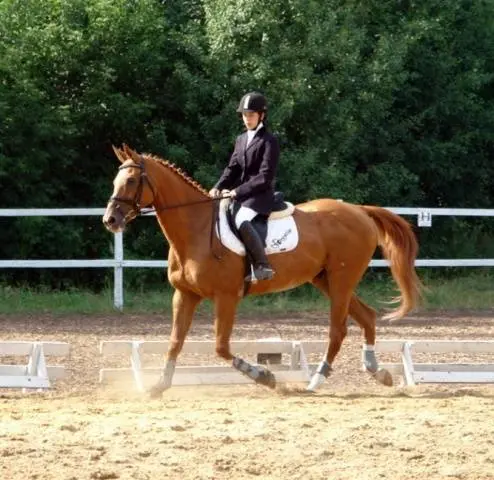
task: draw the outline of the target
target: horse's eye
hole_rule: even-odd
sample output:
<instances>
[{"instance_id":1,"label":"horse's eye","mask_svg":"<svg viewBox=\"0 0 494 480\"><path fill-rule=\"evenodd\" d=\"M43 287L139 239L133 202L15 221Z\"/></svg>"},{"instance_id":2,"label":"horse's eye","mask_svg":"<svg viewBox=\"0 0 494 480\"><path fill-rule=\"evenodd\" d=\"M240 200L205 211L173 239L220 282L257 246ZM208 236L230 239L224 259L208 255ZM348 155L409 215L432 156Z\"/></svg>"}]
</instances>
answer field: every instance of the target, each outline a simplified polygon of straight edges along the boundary
<instances>
[{"instance_id":1,"label":"horse's eye","mask_svg":"<svg viewBox=\"0 0 494 480\"><path fill-rule=\"evenodd\" d=\"M136 178L132 177L129 177L126 181L127 184L130 185L134 185L136 182L137 181Z\"/></svg>"}]
</instances>

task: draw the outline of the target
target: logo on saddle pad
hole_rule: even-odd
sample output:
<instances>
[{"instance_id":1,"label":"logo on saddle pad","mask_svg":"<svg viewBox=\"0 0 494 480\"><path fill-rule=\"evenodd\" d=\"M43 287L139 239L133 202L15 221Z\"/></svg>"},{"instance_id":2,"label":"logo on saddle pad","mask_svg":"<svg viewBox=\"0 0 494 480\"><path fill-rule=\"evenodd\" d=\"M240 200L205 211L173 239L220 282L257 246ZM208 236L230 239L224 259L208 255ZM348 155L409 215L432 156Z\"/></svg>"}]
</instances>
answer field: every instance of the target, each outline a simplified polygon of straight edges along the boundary
<instances>
[{"instance_id":1,"label":"logo on saddle pad","mask_svg":"<svg viewBox=\"0 0 494 480\"><path fill-rule=\"evenodd\" d=\"M276 212L269 217L268 221L267 230L266 245L265 250L267 254L281 253L290 251L296 248L299 238L296 224L292 214L294 209L292 205L288 203L292 212L280 218L280 212ZM220 204L219 213L219 227L222 244L229 249L238 254L244 256L246 252L243 243L234 235L229 226L226 214L226 209L228 205L228 200L222 200ZM218 237L218 226L216 226L216 234Z\"/></svg>"}]
</instances>

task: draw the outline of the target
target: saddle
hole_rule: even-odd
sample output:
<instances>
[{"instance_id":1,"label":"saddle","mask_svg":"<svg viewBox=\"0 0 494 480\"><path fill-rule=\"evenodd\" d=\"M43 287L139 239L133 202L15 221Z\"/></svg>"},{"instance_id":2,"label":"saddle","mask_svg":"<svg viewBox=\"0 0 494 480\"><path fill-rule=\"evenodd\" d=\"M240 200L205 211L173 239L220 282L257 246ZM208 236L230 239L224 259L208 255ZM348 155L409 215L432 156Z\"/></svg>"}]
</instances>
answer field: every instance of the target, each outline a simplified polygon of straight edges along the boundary
<instances>
[{"instance_id":1,"label":"saddle","mask_svg":"<svg viewBox=\"0 0 494 480\"><path fill-rule=\"evenodd\" d=\"M294 212L295 208L293 204L284 201L284 196L282 192L275 192L274 197L274 204L273 209L270 215L265 215L259 214L250 222L258 233L265 248L268 231L268 219L279 219L290 216ZM242 204L238 202L232 199L226 209L226 220L231 231L240 242L243 243L241 237L235 224L235 217ZM247 250L244 262L244 278L248 278L252 268L253 261ZM249 292L251 281L244 281L243 295L246 296Z\"/></svg>"},{"instance_id":2,"label":"saddle","mask_svg":"<svg viewBox=\"0 0 494 480\"><path fill-rule=\"evenodd\" d=\"M258 233L263 242L264 246L266 246L267 231L268 231L267 224L269 219L276 219L283 218L292 214L295 208L291 203L285 201L283 192L278 191L274 193L274 204L273 209L270 215L264 215L260 214L255 217L251 222ZM229 203L226 213L228 224L231 230L238 239L242 241L234 220L237 213L241 206L242 205L238 202L234 200Z\"/></svg>"}]
</instances>

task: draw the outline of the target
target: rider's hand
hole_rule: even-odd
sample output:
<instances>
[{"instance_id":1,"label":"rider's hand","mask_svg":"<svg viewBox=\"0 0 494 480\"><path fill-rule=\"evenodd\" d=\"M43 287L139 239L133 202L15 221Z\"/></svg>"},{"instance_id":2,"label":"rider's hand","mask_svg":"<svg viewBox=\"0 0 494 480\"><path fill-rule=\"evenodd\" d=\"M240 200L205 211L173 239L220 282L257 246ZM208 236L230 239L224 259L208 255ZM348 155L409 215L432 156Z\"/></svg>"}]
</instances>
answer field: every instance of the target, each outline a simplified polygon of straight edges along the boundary
<instances>
[{"instance_id":1,"label":"rider's hand","mask_svg":"<svg viewBox=\"0 0 494 480\"><path fill-rule=\"evenodd\" d=\"M229 191L229 197L233 199L236 197L236 190L233 190Z\"/></svg>"},{"instance_id":2,"label":"rider's hand","mask_svg":"<svg viewBox=\"0 0 494 480\"><path fill-rule=\"evenodd\" d=\"M216 188L212 188L209 192L209 196L213 198L217 198L221 196L221 194L220 190Z\"/></svg>"}]
</instances>

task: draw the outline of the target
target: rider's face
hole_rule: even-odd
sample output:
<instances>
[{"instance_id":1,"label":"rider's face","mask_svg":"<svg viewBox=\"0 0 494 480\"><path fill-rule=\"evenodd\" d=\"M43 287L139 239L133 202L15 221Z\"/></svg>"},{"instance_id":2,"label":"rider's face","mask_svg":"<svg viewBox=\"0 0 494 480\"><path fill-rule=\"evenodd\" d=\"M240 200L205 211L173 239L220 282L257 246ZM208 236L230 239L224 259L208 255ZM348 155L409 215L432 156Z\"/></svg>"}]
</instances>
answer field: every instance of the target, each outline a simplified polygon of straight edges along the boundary
<instances>
[{"instance_id":1,"label":"rider's face","mask_svg":"<svg viewBox=\"0 0 494 480\"><path fill-rule=\"evenodd\" d=\"M249 112L247 111L242 114L243 121L247 129L251 130L256 128L261 120L263 115L258 112Z\"/></svg>"}]
</instances>

